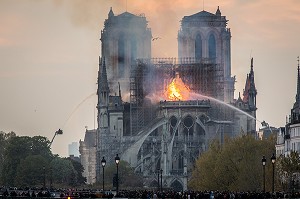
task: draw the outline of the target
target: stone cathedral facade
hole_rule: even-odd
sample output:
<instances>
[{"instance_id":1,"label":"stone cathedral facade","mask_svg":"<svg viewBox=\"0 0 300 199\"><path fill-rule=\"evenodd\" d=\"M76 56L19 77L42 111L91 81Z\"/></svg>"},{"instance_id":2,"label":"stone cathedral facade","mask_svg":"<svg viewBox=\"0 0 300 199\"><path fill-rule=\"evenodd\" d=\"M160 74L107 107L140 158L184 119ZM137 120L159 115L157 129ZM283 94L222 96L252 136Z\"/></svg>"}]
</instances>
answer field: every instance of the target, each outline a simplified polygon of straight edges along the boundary
<instances>
[{"instance_id":1,"label":"stone cathedral facade","mask_svg":"<svg viewBox=\"0 0 300 199\"><path fill-rule=\"evenodd\" d=\"M101 175L101 160L104 156L108 164L113 164L116 154L126 161L139 173L144 176L144 186L150 188L157 187L157 172L162 170L162 184L164 188L171 188L177 190L186 190L188 181L194 164L197 158L208 149L210 142L214 139L218 139L223 143L225 136L232 137L247 133L255 134L256 125L256 97L257 93L254 80L253 59L251 60L250 71L247 77L244 91L238 99L234 99L234 88L235 78L231 76L231 60L230 45L231 33L227 26L227 18L222 16L219 7L215 14L205 11L183 17L178 35L178 58L151 58L151 48L152 34L144 15L136 15L126 12L116 16L111 8L107 18L104 23L104 28L101 32L101 55L99 60L97 117L98 127L95 134L96 149L95 158L96 177ZM81 146L86 146L83 141Z\"/></svg>"},{"instance_id":2,"label":"stone cathedral facade","mask_svg":"<svg viewBox=\"0 0 300 199\"><path fill-rule=\"evenodd\" d=\"M181 24L181 28L178 35L178 54L179 58L189 57L193 57L198 61L205 58L214 63L218 63L218 67L222 69L224 77L224 93L218 98L222 98L226 103L233 102L234 96L234 86L235 78L231 76L231 33L229 28L227 28L227 21L225 16L222 16L219 7L218 8L215 14L204 11L202 11L193 15L183 17Z\"/></svg>"}]
</instances>

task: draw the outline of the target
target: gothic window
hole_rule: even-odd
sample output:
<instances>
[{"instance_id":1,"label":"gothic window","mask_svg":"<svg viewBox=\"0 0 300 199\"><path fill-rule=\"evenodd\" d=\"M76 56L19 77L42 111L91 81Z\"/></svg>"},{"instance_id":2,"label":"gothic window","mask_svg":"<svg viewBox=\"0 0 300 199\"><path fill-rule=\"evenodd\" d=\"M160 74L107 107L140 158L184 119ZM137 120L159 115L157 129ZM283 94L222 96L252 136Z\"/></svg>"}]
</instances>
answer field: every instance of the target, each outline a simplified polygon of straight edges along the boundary
<instances>
[{"instance_id":1,"label":"gothic window","mask_svg":"<svg viewBox=\"0 0 300 199\"><path fill-rule=\"evenodd\" d=\"M214 59L216 58L216 42L215 37L212 33L209 37L208 45L209 49L209 58Z\"/></svg>"},{"instance_id":2,"label":"gothic window","mask_svg":"<svg viewBox=\"0 0 300 199\"><path fill-rule=\"evenodd\" d=\"M131 61L134 62L134 61L137 57L137 44L136 39L132 39L131 42Z\"/></svg>"},{"instance_id":3,"label":"gothic window","mask_svg":"<svg viewBox=\"0 0 300 199\"><path fill-rule=\"evenodd\" d=\"M107 127L108 125L108 120L107 113L104 113L103 116L103 127Z\"/></svg>"},{"instance_id":4,"label":"gothic window","mask_svg":"<svg viewBox=\"0 0 300 199\"><path fill-rule=\"evenodd\" d=\"M183 169L184 165L184 153L182 150L179 154L178 168L179 169Z\"/></svg>"},{"instance_id":5,"label":"gothic window","mask_svg":"<svg viewBox=\"0 0 300 199\"><path fill-rule=\"evenodd\" d=\"M182 191L183 189L183 187L181 183L177 180L175 180L171 185L172 188L177 191Z\"/></svg>"},{"instance_id":6,"label":"gothic window","mask_svg":"<svg viewBox=\"0 0 300 199\"><path fill-rule=\"evenodd\" d=\"M124 75L125 59L125 40L124 35L120 35L118 42L118 69L119 77L123 77Z\"/></svg>"},{"instance_id":7,"label":"gothic window","mask_svg":"<svg viewBox=\"0 0 300 199\"><path fill-rule=\"evenodd\" d=\"M200 60L202 57L202 40L200 34L197 34L196 38L195 39L195 56L196 60Z\"/></svg>"},{"instance_id":8,"label":"gothic window","mask_svg":"<svg viewBox=\"0 0 300 199\"><path fill-rule=\"evenodd\" d=\"M194 122L192 117L188 115L188 116L185 117L183 122L185 127L190 128L193 126Z\"/></svg>"},{"instance_id":9,"label":"gothic window","mask_svg":"<svg viewBox=\"0 0 300 199\"><path fill-rule=\"evenodd\" d=\"M170 119L170 134L172 135L175 129L177 122L177 118L174 116L173 115Z\"/></svg>"},{"instance_id":10,"label":"gothic window","mask_svg":"<svg viewBox=\"0 0 300 199\"><path fill-rule=\"evenodd\" d=\"M194 128L193 130L194 123L194 119L190 116L189 115L185 117L183 121L184 130L183 128L184 135L188 137L193 136ZM189 139L191 139L190 137Z\"/></svg>"}]
</instances>

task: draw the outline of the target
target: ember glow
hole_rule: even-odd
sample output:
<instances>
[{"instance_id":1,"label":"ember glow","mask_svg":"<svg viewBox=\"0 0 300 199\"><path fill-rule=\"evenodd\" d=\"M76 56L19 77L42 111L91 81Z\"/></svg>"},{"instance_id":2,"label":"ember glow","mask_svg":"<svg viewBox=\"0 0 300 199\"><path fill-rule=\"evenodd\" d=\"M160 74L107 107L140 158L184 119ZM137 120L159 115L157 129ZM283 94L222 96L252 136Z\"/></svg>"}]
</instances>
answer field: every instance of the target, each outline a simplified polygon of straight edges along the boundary
<instances>
[{"instance_id":1,"label":"ember glow","mask_svg":"<svg viewBox=\"0 0 300 199\"><path fill-rule=\"evenodd\" d=\"M188 100L190 96L190 89L183 83L182 79L178 77L178 75L175 76L177 77L173 79L171 83L167 86L167 91L166 89L165 95L166 99L171 101Z\"/></svg>"}]
</instances>

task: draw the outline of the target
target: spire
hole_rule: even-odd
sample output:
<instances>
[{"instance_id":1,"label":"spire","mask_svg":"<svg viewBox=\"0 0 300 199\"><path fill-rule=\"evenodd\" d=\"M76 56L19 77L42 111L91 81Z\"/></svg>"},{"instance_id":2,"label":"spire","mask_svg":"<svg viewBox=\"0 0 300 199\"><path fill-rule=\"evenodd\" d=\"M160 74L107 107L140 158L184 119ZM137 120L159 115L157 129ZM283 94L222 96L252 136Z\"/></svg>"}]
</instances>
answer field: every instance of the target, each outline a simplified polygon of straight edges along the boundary
<instances>
[{"instance_id":1,"label":"spire","mask_svg":"<svg viewBox=\"0 0 300 199\"><path fill-rule=\"evenodd\" d=\"M251 58L251 67L249 75L250 83L250 89L252 89L256 90L255 86L254 77L253 62L253 58Z\"/></svg>"},{"instance_id":2,"label":"spire","mask_svg":"<svg viewBox=\"0 0 300 199\"><path fill-rule=\"evenodd\" d=\"M108 18L115 16L114 15L112 8L111 6L110 8L110 12L109 10Z\"/></svg>"},{"instance_id":3,"label":"spire","mask_svg":"<svg viewBox=\"0 0 300 199\"><path fill-rule=\"evenodd\" d=\"M300 123L300 71L299 60L299 56L296 58L298 58L297 60L298 64L297 69L297 85L296 102L294 104L293 108L291 110L291 121L289 121L293 124L298 123Z\"/></svg>"},{"instance_id":4,"label":"spire","mask_svg":"<svg viewBox=\"0 0 300 199\"><path fill-rule=\"evenodd\" d=\"M241 93L239 91L239 96L236 102L243 102L242 98L241 97Z\"/></svg>"},{"instance_id":5,"label":"spire","mask_svg":"<svg viewBox=\"0 0 300 199\"><path fill-rule=\"evenodd\" d=\"M108 82L107 77L106 66L105 61L105 57L100 59L99 67L98 80L98 88L100 92L109 92Z\"/></svg>"},{"instance_id":6,"label":"spire","mask_svg":"<svg viewBox=\"0 0 300 199\"><path fill-rule=\"evenodd\" d=\"M253 62L253 58L251 58L251 63L250 72L247 76L245 87L243 95L244 96L243 99L244 102L248 103L251 108L255 108L256 110L256 99L257 91L255 85L254 77Z\"/></svg>"},{"instance_id":7,"label":"spire","mask_svg":"<svg viewBox=\"0 0 300 199\"><path fill-rule=\"evenodd\" d=\"M248 73L246 79L245 88L243 90L243 100L244 102L248 102L249 94L248 96L248 91L250 87L249 81L250 83L249 79L249 75Z\"/></svg>"},{"instance_id":8,"label":"spire","mask_svg":"<svg viewBox=\"0 0 300 199\"><path fill-rule=\"evenodd\" d=\"M121 98L121 92L120 83L118 81L119 91L119 95Z\"/></svg>"},{"instance_id":9,"label":"spire","mask_svg":"<svg viewBox=\"0 0 300 199\"><path fill-rule=\"evenodd\" d=\"M219 5L216 12L217 17L218 16L221 16L221 11L220 13Z\"/></svg>"},{"instance_id":10,"label":"spire","mask_svg":"<svg viewBox=\"0 0 300 199\"><path fill-rule=\"evenodd\" d=\"M297 58L298 63L297 72L298 72L297 77L297 90L296 99L296 103L297 101L300 106L300 75L299 60L299 56L297 57L298 59Z\"/></svg>"}]
</instances>

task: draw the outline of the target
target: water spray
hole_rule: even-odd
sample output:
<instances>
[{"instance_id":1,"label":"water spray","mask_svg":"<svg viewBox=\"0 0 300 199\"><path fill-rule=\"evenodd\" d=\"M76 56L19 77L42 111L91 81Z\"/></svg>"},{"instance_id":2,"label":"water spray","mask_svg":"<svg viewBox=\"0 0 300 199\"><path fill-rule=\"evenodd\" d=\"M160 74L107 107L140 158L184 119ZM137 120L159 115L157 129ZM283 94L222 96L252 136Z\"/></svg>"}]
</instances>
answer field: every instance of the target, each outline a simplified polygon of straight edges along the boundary
<instances>
[{"instance_id":1,"label":"water spray","mask_svg":"<svg viewBox=\"0 0 300 199\"><path fill-rule=\"evenodd\" d=\"M62 128L64 128L67 123L71 118L76 111L77 111L80 106L90 98L95 95L97 94L95 93L93 93L91 94L81 101L75 108L68 117L66 121L64 123Z\"/></svg>"},{"instance_id":2,"label":"water spray","mask_svg":"<svg viewBox=\"0 0 300 199\"><path fill-rule=\"evenodd\" d=\"M216 102L220 104L224 105L241 113L248 116L249 117L261 123L262 124L261 120L260 122L259 120L248 113L232 105L218 99L204 95L196 93L191 93L192 96L205 98Z\"/></svg>"}]
</instances>

